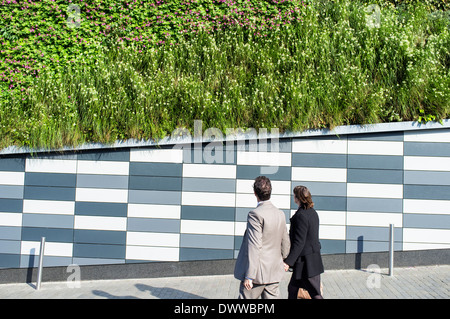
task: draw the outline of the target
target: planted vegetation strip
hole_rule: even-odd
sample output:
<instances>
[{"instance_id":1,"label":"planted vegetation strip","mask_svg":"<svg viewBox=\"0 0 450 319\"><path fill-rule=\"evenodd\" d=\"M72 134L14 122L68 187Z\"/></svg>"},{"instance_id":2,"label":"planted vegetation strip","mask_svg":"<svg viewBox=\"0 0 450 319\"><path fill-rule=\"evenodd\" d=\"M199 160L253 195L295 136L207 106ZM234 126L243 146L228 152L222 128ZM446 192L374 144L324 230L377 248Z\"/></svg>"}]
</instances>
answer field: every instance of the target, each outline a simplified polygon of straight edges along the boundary
<instances>
[{"instance_id":1,"label":"planted vegetation strip","mask_svg":"<svg viewBox=\"0 0 450 319\"><path fill-rule=\"evenodd\" d=\"M420 119L437 120L448 117L450 94L450 37L448 12L432 2L406 1L397 7L386 1L378 1L380 10L379 25L368 24L367 1L144 1L72 1L80 9L69 11L67 1L37 1L4 1L1 6L0 57L0 146L21 145L36 147L57 147L88 142L112 142L119 139L157 139L169 134L178 126L193 130L194 120L203 120L204 128L215 127L224 130L228 127L277 127L284 130L331 127L344 124L360 124Z\"/></svg>"}]
</instances>

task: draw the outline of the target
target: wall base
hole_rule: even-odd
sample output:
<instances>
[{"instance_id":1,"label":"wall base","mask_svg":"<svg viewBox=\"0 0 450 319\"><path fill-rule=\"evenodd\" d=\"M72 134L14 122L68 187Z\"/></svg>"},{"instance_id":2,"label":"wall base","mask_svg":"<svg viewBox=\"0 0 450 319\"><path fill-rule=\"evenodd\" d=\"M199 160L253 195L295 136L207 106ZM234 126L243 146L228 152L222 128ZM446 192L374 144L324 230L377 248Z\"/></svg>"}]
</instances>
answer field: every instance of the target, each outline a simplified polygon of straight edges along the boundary
<instances>
[{"instance_id":1,"label":"wall base","mask_svg":"<svg viewBox=\"0 0 450 319\"><path fill-rule=\"evenodd\" d=\"M163 262L136 263L107 265L92 265L80 266L81 280L100 280L146 278L186 276L218 275L233 274L234 270L235 260L209 260L205 261ZM322 255L323 259L325 270L354 269L363 269L372 264L376 264L381 268L388 268L388 252L374 252L370 253L338 254ZM396 251L394 257L394 267L407 267L446 264L450 264L450 249L440 249L438 250L403 251ZM25 283L36 282L37 274L37 268L22 268L18 269L0 269L0 284L13 283ZM41 281L66 281L73 272L67 272L67 267L44 267Z\"/></svg>"}]
</instances>

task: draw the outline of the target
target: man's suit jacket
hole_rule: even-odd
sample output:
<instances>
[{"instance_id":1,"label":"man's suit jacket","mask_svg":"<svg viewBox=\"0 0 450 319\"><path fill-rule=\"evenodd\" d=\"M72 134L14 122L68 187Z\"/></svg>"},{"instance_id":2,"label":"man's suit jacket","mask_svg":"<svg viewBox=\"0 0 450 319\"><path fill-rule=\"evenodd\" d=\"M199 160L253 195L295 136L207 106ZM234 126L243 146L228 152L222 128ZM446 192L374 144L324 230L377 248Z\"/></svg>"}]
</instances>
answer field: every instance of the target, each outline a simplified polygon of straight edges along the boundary
<instances>
[{"instance_id":1,"label":"man's suit jacket","mask_svg":"<svg viewBox=\"0 0 450 319\"><path fill-rule=\"evenodd\" d=\"M265 201L260 203L257 208L249 212L246 229L236 263L234 274L235 278L242 281L246 278L253 279L253 283L258 284L266 284L280 282L285 272L284 270L283 259L287 256L290 246L285 217L284 213L273 205L270 201Z\"/></svg>"},{"instance_id":2,"label":"man's suit jacket","mask_svg":"<svg viewBox=\"0 0 450 319\"><path fill-rule=\"evenodd\" d=\"M324 269L320 252L321 246L319 240L319 218L317 212L312 208L306 210L299 208L295 214L290 218L290 230L289 234L291 243L291 247L288 257L284 260L286 264L290 265L294 270L293 276L297 279L307 277L309 278L320 274L324 272Z\"/></svg>"}]
</instances>

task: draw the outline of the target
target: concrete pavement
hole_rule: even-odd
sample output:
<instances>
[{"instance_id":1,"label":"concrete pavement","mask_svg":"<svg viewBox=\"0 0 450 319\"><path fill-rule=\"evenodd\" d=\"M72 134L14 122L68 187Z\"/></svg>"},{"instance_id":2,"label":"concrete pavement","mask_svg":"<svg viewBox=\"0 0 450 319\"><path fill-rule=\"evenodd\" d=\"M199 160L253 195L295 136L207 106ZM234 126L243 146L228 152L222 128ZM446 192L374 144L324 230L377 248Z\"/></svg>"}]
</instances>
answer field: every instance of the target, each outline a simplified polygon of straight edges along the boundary
<instances>
[{"instance_id":1,"label":"concrete pavement","mask_svg":"<svg viewBox=\"0 0 450 319\"><path fill-rule=\"evenodd\" d=\"M35 289L35 283L5 284L0 285L0 299L16 298L23 299L128 299L237 299L239 282L230 275L212 276L150 278L115 280L79 281L79 287L69 288L78 282L42 282L40 291ZM336 270L328 270L322 276L324 298L329 299L423 299L446 299L450 298L450 265L440 265L436 266L428 266L401 268L395 268L393 277L388 276L388 269ZM287 298L287 285L292 273L288 272L280 284L281 298Z\"/></svg>"}]
</instances>

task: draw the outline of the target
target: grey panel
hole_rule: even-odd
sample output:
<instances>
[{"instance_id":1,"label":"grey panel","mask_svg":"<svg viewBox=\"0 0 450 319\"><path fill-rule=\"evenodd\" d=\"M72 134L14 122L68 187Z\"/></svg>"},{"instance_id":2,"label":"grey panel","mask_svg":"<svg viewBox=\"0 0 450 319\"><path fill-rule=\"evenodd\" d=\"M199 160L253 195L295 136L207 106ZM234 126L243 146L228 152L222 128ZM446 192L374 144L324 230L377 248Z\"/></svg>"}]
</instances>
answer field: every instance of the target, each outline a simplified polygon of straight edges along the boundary
<instances>
[{"instance_id":1,"label":"grey panel","mask_svg":"<svg viewBox=\"0 0 450 319\"><path fill-rule=\"evenodd\" d=\"M22 199L23 199L24 190L24 186L10 185L0 185L0 198Z\"/></svg>"},{"instance_id":2,"label":"grey panel","mask_svg":"<svg viewBox=\"0 0 450 319\"><path fill-rule=\"evenodd\" d=\"M70 215L65 215L43 214L23 214L22 223L24 227L38 227L61 228L73 228L74 224L74 216Z\"/></svg>"},{"instance_id":3,"label":"grey panel","mask_svg":"<svg viewBox=\"0 0 450 319\"><path fill-rule=\"evenodd\" d=\"M73 243L80 243L103 244L111 244L126 245L126 231L116 231L94 230L88 230L74 229Z\"/></svg>"},{"instance_id":4,"label":"grey panel","mask_svg":"<svg viewBox=\"0 0 450 319\"><path fill-rule=\"evenodd\" d=\"M375 183L384 184L382 183L391 184L403 184L403 170L389 170L367 169L347 169L347 181L350 183Z\"/></svg>"},{"instance_id":5,"label":"grey panel","mask_svg":"<svg viewBox=\"0 0 450 319\"><path fill-rule=\"evenodd\" d=\"M203 260L226 259L233 259L233 250L217 249L212 249L192 248L180 248L180 261L197 260Z\"/></svg>"},{"instance_id":6,"label":"grey panel","mask_svg":"<svg viewBox=\"0 0 450 319\"><path fill-rule=\"evenodd\" d=\"M138 190L150 190L171 191L181 191L182 184L181 177L166 177L144 176L130 176L129 181L129 189Z\"/></svg>"},{"instance_id":7,"label":"grey panel","mask_svg":"<svg viewBox=\"0 0 450 319\"><path fill-rule=\"evenodd\" d=\"M83 151L78 154L78 160L102 161L124 161L126 162L130 160L130 153L129 149L119 149L115 150L111 149L109 150L95 150Z\"/></svg>"},{"instance_id":8,"label":"grey panel","mask_svg":"<svg viewBox=\"0 0 450 319\"><path fill-rule=\"evenodd\" d=\"M167 233L180 233L180 220L168 219L139 218L128 218L127 230L130 231L156 232Z\"/></svg>"},{"instance_id":9,"label":"grey panel","mask_svg":"<svg viewBox=\"0 0 450 319\"><path fill-rule=\"evenodd\" d=\"M389 227L381 227L359 226L346 226L346 236L347 240L354 240L362 242L365 241L389 241ZM403 235L402 228L394 227L394 240L400 242L402 241Z\"/></svg>"},{"instance_id":10,"label":"grey panel","mask_svg":"<svg viewBox=\"0 0 450 319\"><path fill-rule=\"evenodd\" d=\"M0 254L20 254L21 250L21 243L20 241L4 240L0 240Z\"/></svg>"},{"instance_id":11,"label":"grey panel","mask_svg":"<svg viewBox=\"0 0 450 319\"><path fill-rule=\"evenodd\" d=\"M450 215L438 214L435 215L431 214L403 214L403 227L408 228L418 228L439 229L450 229Z\"/></svg>"},{"instance_id":12,"label":"grey panel","mask_svg":"<svg viewBox=\"0 0 450 319\"><path fill-rule=\"evenodd\" d=\"M236 180L232 179L227 179L195 178L183 178L183 191L188 191L211 192L223 192L234 193L236 190Z\"/></svg>"},{"instance_id":13,"label":"grey panel","mask_svg":"<svg viewBox=\"0 0 450 319\"><path fill-rule=\"evenodd\" d=\"M20 266L20 254L0 254L0 268L19 268Z\"/></svg>"},{"instance_id":14,"label":"grey panel","mask_svg":"<svg viewBox=\"0 0 450 319\"><path fill-rule=\"evenodd\" d=\"M126 245L118 245L98 244L94 244L74 243L73 248L73 257L101 258L124 259L125 257Z\"/></svg>"},{"instance_id":15,"label":"grey panel","mask_svg":"<svg viewBox=\"0 0 450 319\"><path fill-rule=\"evenodd\" d=\"M291 152L292 148L292 141L290 138L272 139L269 138L265 139L262 138L258 139L236 141L236 150L240 151L250 152L248 151L255 152L255 151L262 152L276 152L287 153ZM270 130L267 131L270 133Z\"/></svg>"},{"instance_id":16,"label":"grey panel","mask_svg":"<svg viewBox=\"0 0 450 319\"><path fill-rule=\"evenodd\" d=\"M444 143L410 142L404 142L404 156L442 156L450 157L450 143Z\"/></svg>"},{"instance_id":17,"label":"grey panel","mask_svg":"<svg viewBox=\"0 0 450 319\"><path fill-rule=\"evenodd\" d=\"M344 254L345 252L345 240L338 240L324 239L320 239L321 247L321 254Z\"/></svg>"},{"instance_id":18,"label":"grey panel","mask_svg":"<svg viewBox=\"0 0 450 319\"><path fill-rule=\"evenodd\" d=\"M21 227L5 226L0 226L0 239L7 240L21 240Z\"/></svg>"},{"instance_id":19,"label":"grey panel","mask_svg":"<svg viewBox=\"0 0 450 319\"><path fill-rule=\"evenodd\" d=\"M301 185L306 186L310 191L313 197L316 196L346 196L347 190L347 183L327 182L322 182L300 181L292 181L292 190L296 186Z\"/></svg>"},{"instance_id":20,"label":"grey panel","mask_svg":"<svg viewBox=\"0 0 450 319\"><path fill-rule=\"evenodd\" d=\"M69 243L73 242L73 229L65 228L64 229L60 228L55 228L33 227L22 227L22 241L41 241L41 238L44 237L46 238L46 242L62 242Z\"/></svg>"},{"instance_id":21,"label":"grey panel","mask_svg":"<svg viewBox=\"0 0 450 319\"><path fill-rule=\"evenodd\" d=\"M24 195L24 199L47 200L70 201L75 201L75 196L76 188L55 187L35 186L25 186Z\"/></svg>"},{"instance_id":22,"label":"grey panel","mask_svg":"<svg viewBox=\"0 0 450 319\"><path fill-rule=\"evenodd\" d=\"M378 155L348 155L348 168L356 168L379 169L392 169L403 170L403 156Z\"/></svg>"},{"instance_id":23,"label":"grey panel","mask_svg":"<svg viewBox=\"0 0 450 319\"><path fill-rule=\"evenodd\" d=\"M26 158L31 159L43 159L62 160L76 160L78 155L72 152L43 152L41 153L35 153L26 155Z\"/></svg>"},{"instance_id":24,"label":"grey panel","mask_svg":"<svg viewBox=\"0 0 450 319\"><path fill-rule=\"evenodd\" d=\"M404 185L404 199L421 199L442 200L450 200L450 186L441 186L419 185Z\"/></svg>"},{"instance_id":25,"label":"grey panel","mask_svg":"<svg viewBox=\"0 0 450 319\"><path fill-rule=\"evenodd\" d=\"M72 264L72 257L50 256L45 256L44 260L43 261L43 267L50 267L67 266L71 264ZM38 267L39 260L39 256L27 255L22 255L20 259L20 267L23 268ZM71 274L67 273L67 277Z\"/></svg>"},{"instance_id":26,"label":"grey panel","mask_svg":"<svg viewBox=\"0 0 450 319\"><path fill-rule=\"evenodd\" d=\"M114 189L128 189L128 176L110 175L99 175L77 174L77 187L93 188Z\"/></svg>"},{"instance_id":27,"label":"grey panel","mask_svg":"<svg viewBox=\"0 0 450 319\"><path fill-rule=\"evenodd\" d=\"M75 202L75 214L78 215L101 216L123 217L127 217L127 204L123 203L113 203L91 202Z\"/></svg>"},{"instance_id":28,"label":"grey panel","mask_svg":"<svg viewBox=\"0 0 450 319\"><path fill-rule=\"evenodd\" d=\"M397 212L401 213L403 210L403 199L394 199L372 198L356 198L348 197L347 200L347 211L368 212Z\"/></svg>"},{"instance_id":29,"label":"grey panel","mask_svg":"<svg viewBox=\"0 0 450 319\"><path fill-rule=\"evenodd\" d=\"M275 167L265 166L241 165L237 165L237 179L254 179L259 176L264 172L264 169L268 169L265 171L271 172ZM278 180L291 181L291 167L280 166L277 171L270 174L267 173L263 174L272 180Z\"/></svg>"},{"instance_id":30,"label":"grey panel","mask_svg":"<svg viewBox=\"0 0 450 319\"><path fill-rule=\"evenodd\" d=\"M136 190L129 190L129 203L153 204L174 204L178 205L181 204L181 192L173 191L158 191Z\"/></svg>"},{"instance_id":31,"label":"grey panel","mask_svg":"<svg viewBox=\"0 0 450 319\"><path fill-rule=\"evenodd\" d=\"M298 153L292 153L292 165L293 167L297 166L302 167L316 167L337 168L347 168L347 154L320 154Z\"/></svg>"},{"instance_id":32,"label":"grey panel","mask_svg":"<svg viewBox=\"0 0 450 319\"><path fill-rule=\"evenodd\" d=\"M181 219L202 220L206 220L227 221L234 221L235 209L234 207L218 207L196 206L185 206L187 205L181 207Z\"/></svg>"},{"instance_id":33,"label":"grey panel","mask_svg":"<svg viewBox=\"0 0 450 319\"><path fill-rule=\"evenodd\" d=\"M216 235L189 234L181 234L180 247L202 248L225 249L233 249L234 243L234 236Z\"/></svg>"},{"instance_id":34,"label":"grey panel","mask_svg":"<svg viewBox=\"0 0 450 319\"><path fill-rule=\"evenodd\" d=\"M23 210L23 200L21 199L6 199L0 198L0 212L2 212L21 213Z\"/></svg>"},{"instance_id":35,"label":"grey panel","mask_svg":"<svg viewBox=\"0 0 450 319\"><path fill-rule=\"evenodd\" d=\"M404 184L428 185L450 185L450 172L425 171L410 171L406 170L404 173Z\"/></svg>"},{"instance_id":36,"label":"grey panel","mask_svg":"<svg viewBox=\"0 0 450 319\"><path fill-rule=\"evenodd\" d=\"M362 246L360 242L351 240L347 240L346 243L346 253L354 253L373 252L377 252L388 251L389 249L389 243L387 242L371 241L364 241ZM401 242L395 242L394 245L394 250L397 251L401 251L403 246Z\"/></svg>"},{"instance_id":37,"label":"grey panel","mask_svg":"<svg viewBox=\"0 0 450 319\"><path fill-rule=\"evenodd\" d=\"M356 140L377 141L403 141L404 139L404 134L401 130L401 132L392 132L374 133L352 134L348 135L348 139L351 140Z\"/></svg>"},{"instance_id":38,"label":"grey panel","mask_svg":"<svg viewBox=\"0 0 450 319\"><path fill-rule=\"evenodd\" d=\"M237 160L236 159L236 155L235 146L233 143L227 146L226 143L207 143L203 146L199 146L191 144L182 147L183 151L183 163L206 164L226 164L235 165Z\"/></svg>"},{"instance_id":39,"label":"grey panel","mask_svg":"<svg viewBox=\"0 0 450 319\"><path fill-rule=\"evenodd\" d=\"M64 187L76 187L76 174L56 173L44 173L27 172L25 175L25 186L43 186Z\"/></svg>"},{"instance_id":40,"label":"grey panel","mask_svg":"<svg viewBox=\"0 0 450 319\"><path fill-rule=\"evenodd\" d=\"M346 197L321 196L312 196L312 197L314 204L314 208L317 210L322 210L341 211L345 211L346 209ZM291 196L291 209L297 209L298 207L293 198L293 196Z\"/></svg>"},{"instance_id":41,"label":"grey panel","mask_svg":"<svg viewBox=\"0 0 450 319\"><path fill-rule=\"evenodd\" d=\"M152 163L134 162L130 162L129 175L133 175L156 176L178 177L182 177L182 164L174 163Z\"/></svg>"},{"instance_id":42,"label":"grey panel","mask_svg":"<svg viewBox=\"0 0 450 319\"><path fill-rule=\"evenodd\" d=\"M25 158L23 157L10 158L0 157L0 171L7 171L24 172L25 170Z\"/></svg>"},{"instance_id":43,"label":"grey panel","mask_svg":"<svg viewBox=\"0 0 450 319\"><path fill-rule=\"evenodd\" d=\"M73 263L79 265L100 265L119 264L124 264L126 260L121 259L117 259L99 258L92 258L74 257L73 259Z\"/></svg>"}]
</instances>

